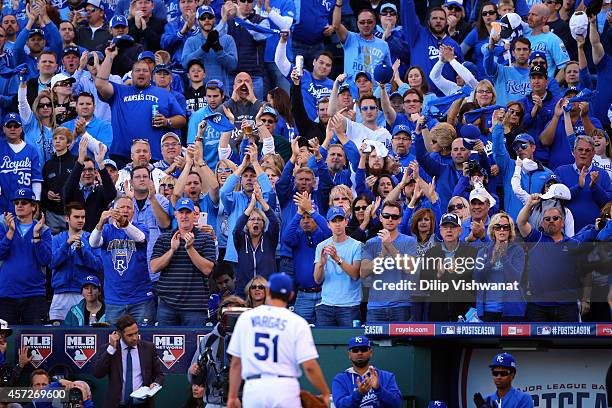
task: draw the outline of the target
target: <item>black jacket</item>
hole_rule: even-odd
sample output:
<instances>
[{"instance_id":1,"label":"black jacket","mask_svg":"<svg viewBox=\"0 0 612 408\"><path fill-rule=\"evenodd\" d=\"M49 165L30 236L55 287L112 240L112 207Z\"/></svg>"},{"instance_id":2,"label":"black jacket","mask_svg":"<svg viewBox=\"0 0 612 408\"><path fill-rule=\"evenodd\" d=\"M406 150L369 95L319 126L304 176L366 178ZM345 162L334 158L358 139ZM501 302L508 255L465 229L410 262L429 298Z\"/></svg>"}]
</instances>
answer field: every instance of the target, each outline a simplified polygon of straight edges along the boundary
<instances>
[{"instance_id":1,"label":"black jacket","mask_svg":"<svg viewBox=\"0 0 612 408\"><path fill-rule=\"evenodd\" d=\"M64 214L63 206L65 205L64 196L64 186L67 182L69 176L74 167L75 158L69 151L61 156L54 155L44 164L42 172L43 178L43 182L41 198L43 208L58 214ZM52 191L59 194L62 198L61 202L52 201L47 198L47 192Z\"/></svg>"},{"instance_id":2,"label":"black jacket","mask_svg":"<svg viewBox=\"0 0 612 408\"><path fill-rule=\"evenodd\" d=\"M110 203L115 199L117 192L110 176L105 168L99 170L100 177L102 181L102 185L97 185L85 201L84 196L79 184L81 175L84 165L75 160L74 167L67 180L64 190L63 196L66 202L76 201L82 203L86 209L86 220L84 230L91 232L95 227L103 211L108 208Z\"/></svg>"},{"instance_id":3,"label":"black jacket","mask_svg":"<svg viewBox=\"0 0 612 408\"><path fill-rule=\"evenodd\" d=\"M144 50L143 45L137 43L133 43L130 47L126 48L118 48L118 55L113 59L113 63L111 69L111 75L117 75L121 77L132 69L133 64L138 60L138 55ZM104 44L97 48L97 50L103 53L105 52L106 45Z\"/></svg>"},{"instance_id":4,"label":"black jacket","mask_svg":"<svg viewBox=\"0 0 612 408\"><path fill-rule=\"evenodd\" d=\"M321 145L325 139L326 131L326 124L311 121L306 112L303 101L301 85L296 85L292 83L290 91L290 95L292 111L299 134L308 139L316 137L319 141Z\"/></svg>"},{"instance_id":5,"label":"black jacket","mask_svg":"<svg viewBox=\"0 0 612 408\"><path fill-rule=\"evenodd\" d=\"M76 43L80 46L85 48L91 51L96 50L98 47L107 45L109 41L113 38L109 31L108 26L104 25L96 30L92 36L92 30L88 25L86 26L79 27L76 33Z\"/></svg>"},{"instance_id":6,"label":"black jacket","mask_svg":"<svg viewBox=\"0 0 612 408\"><path fill-rule=\"evenodd\" d=\"M129 30L129 35L133 37L136 43L140 43L145 50L155 52L161 49L160 41L165 28L165 21L154 17L151 17L148 22L145 30L138 29L135 24L135 20L132 18L128 20Z\"/></svg>"}]
</instances>

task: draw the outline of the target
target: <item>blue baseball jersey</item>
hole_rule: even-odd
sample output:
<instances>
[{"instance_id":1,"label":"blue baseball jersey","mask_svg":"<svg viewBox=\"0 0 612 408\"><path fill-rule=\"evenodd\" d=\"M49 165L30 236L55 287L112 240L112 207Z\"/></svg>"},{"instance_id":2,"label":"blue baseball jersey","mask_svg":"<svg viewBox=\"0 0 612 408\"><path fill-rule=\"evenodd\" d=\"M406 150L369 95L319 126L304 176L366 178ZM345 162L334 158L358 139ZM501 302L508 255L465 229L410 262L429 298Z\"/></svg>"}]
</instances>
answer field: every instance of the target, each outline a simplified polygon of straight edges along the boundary
<instances>
[{"instance_id":1,"label":"blue baseball jersey","mask_svg":"<svg viewBox=\"0 0 612 408\"><path fill-rule=\"evenodd\" d=\"M21 150L16 153L11 147L4 137L0 137L0 213L13 210L13 205L10 201L10 196L17 190L21 188L32 188L32 182L42 182L42 168L36 148L26 143Z\"/></svg>"},{"instance_id":2,"label":"blue baseball jersey","mask_svg":"<svg viewBox=\"0 0 612 408\"><path fill-rule=\"evenodd\" d=\"M556 70L564 67L570 59L564 44L562 40L554 33L549 32L547 33L543 33L536 35L528 35L524 36L531 42L531 51L541 51L545 53L548 67L548 78L554 78Z\"/></svg>"},{"instance_id":3,"label":"blue baseball jersey","mask_svg":"<svg viewBox=\"0 0 612 408\"><path fill-rule=\"evenodd\" d=\"M161 160L161 137L171 129L163 127L159 128L152 127L152 105L158 105L158 111L167 118L177 115L185 115L185 106L181 107L172 93L156 86L150 86L142 89L131 86L122 85L111 82L114 91L112 97L104 101L111 105L113 140L109 153L129 158L133 139L147 139L150 143L152 160Z\"/></svg>"},{"instance_id":4,"label":"blue baseball jersey","mask_svg":"<svg viewBox=\"0 0 612 408\"><path fill-rule=\"evenodd\" d=\"M125 305L138 303L146 301L153 297L152 284L148 273L147 256L147 243L149 236L149 230L146 225L134 222L134 226L144 233L146 237L145 241L140 243L136 242L127 235L125 231L109 224L105 224L102 231L103 241L101 250L104 268L104 291L106 303L116 305Z\"/></svg>"}]
</instances>

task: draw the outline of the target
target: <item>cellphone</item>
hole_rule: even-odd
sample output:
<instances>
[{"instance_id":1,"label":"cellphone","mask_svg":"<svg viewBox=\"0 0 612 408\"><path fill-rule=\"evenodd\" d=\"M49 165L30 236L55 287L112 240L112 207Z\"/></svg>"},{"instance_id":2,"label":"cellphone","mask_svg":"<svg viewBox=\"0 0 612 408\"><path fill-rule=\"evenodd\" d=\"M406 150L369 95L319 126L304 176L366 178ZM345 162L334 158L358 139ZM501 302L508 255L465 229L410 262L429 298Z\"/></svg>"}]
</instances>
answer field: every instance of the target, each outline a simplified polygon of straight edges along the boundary
<instances>
[{"instance_id":1,"label":"cellphone","mask_svg":"<svg viewBox=\"0 0 612 408\"><path fill-rule=\"evenodd\" d=\"M207 219L208 219L208 215L207 212L200 212L199 215L198 222L198 226L203 226L208 224Z\"/></svg>"},{"instance_id":2,"label":"cellphone","mask_svg":"<svg viewBox=\"0 0 612 408\"><path fill-rule=\"evenodd\" d=\"M418 113L415 113L411 114L411 119L414 123L415 122L419 119L420 115Z\"/></svg>"}]
</instances>

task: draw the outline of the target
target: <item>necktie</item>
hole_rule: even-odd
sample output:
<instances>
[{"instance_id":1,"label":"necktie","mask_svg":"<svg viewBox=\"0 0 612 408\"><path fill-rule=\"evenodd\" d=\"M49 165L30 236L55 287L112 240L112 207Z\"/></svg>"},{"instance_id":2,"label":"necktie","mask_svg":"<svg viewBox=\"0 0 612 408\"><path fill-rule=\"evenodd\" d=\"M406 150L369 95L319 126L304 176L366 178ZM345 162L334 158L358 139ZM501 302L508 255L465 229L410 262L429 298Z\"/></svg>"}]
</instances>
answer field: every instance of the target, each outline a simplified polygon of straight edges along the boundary
<instances>
[{"instance_id":1,"label":"necktie","mask_svg":"<svg viewBox=\"0 0 612 408\"><path fill-rule=\"evenodd\" d=\"M124 396L123 400L126 405L131 406L131 399L130 395L133 390L133 385L132 370L133 372L131 351L134 347L128 347L127 351L126 364L126 372L124 380Z\"/></svg>"}]
</instances>

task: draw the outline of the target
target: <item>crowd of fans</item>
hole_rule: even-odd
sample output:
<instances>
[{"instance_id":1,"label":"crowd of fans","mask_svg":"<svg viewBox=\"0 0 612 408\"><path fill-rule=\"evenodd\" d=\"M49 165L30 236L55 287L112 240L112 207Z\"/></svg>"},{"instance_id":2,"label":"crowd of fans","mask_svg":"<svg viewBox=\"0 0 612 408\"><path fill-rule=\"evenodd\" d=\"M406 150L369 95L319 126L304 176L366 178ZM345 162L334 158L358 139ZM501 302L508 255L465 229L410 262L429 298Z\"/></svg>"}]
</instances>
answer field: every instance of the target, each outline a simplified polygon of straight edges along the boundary
<instances>
[{"instance_id":1,"label":"crowd of fans","mask_svg":"<svg viewBox=\"0 0 612 408\"><path fill-rule=\"evenodd\" d=\"M399 2L278 0L142 0L45 2L9 2L4 6L0 34L0 108L3 130L0 149L0 317L13 325L53 323L72 325L111 324L127 312L141 324L200 326L215 319L217 306L230 294L244 298L251 307L262 303L266 276L279 271L292 276L297 294L293 310L318 326L351 326L357 321L455 321L473 306L484 321L553 321L610 320L612 297L606 241L610 241L612 204L610 122L612 109L612 12L610 1L532 0ZM514 291L485 285L458 290L457 281L517 285ZM381 290L379 285L405 282L417 282L416 289ZM387 264L381 274L379 262L408 255L412 265ZM423 281L454 285L447 291L417 285ZM601 242L586 253L573 247L586 242ZM414 266L416 258L438 261ZM459 262L466 259L480 260L470 265Z\"/></svg>"}]
</instances>

